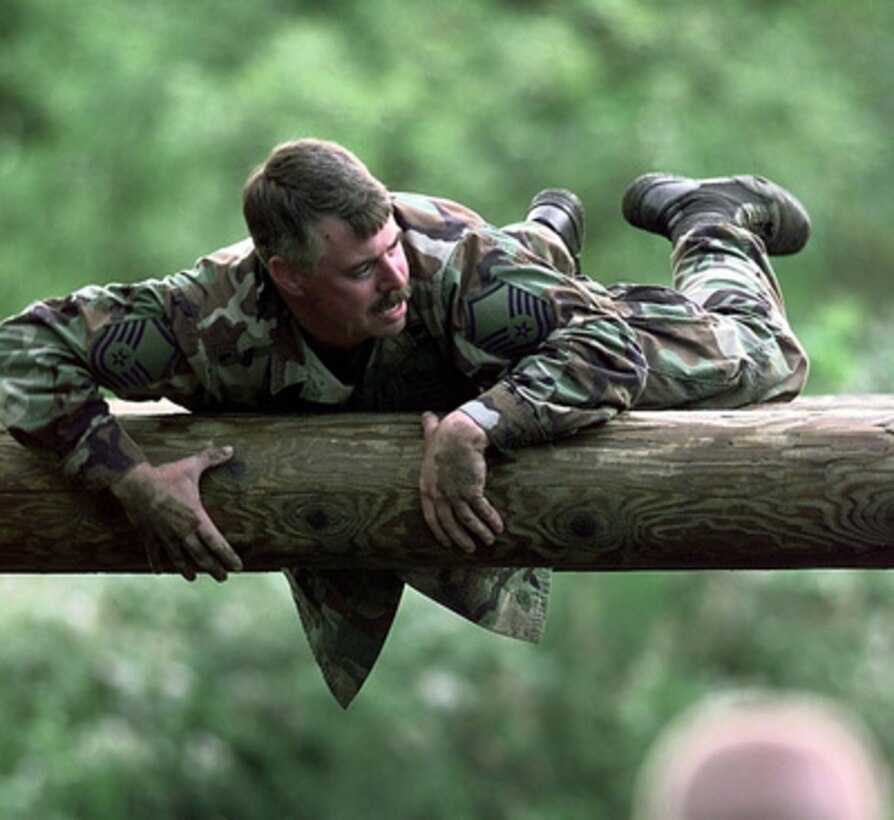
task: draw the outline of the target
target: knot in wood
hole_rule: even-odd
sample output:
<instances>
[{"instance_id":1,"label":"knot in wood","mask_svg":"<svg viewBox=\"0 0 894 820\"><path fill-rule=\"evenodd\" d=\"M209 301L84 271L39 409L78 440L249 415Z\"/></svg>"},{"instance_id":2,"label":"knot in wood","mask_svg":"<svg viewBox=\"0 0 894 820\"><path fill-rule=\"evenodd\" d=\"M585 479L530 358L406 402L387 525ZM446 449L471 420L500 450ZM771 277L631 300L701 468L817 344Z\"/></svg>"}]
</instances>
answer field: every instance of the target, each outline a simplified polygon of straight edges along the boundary
<instances>
[{"instance_id":1,"label":"knot in wood","mask_svg":"<svg viewBox=\"0 0 894 820\"><path fill-rule=\"evenodd\" d=\"M345 502L337 499L316 497L296 504L290 509L288 514L289 524L297 536L325 546L328 551L337 552L347 552L351 550L358 526L357 513Z\"/></svg>"},{"instance_id":2,"label":"knot in wood","mask_svg":"<svg viewBox=\"0 0 894 820\"><path fill-rule=\"evenodd\" d=\"M600 508L589 505L573 507L563 511L556 516L553 523L554 535L557 542L576 546L585 545L589 548L599 552L615 550L619 544L619 533L609 517Z\"/></svg>"}]
</instances>

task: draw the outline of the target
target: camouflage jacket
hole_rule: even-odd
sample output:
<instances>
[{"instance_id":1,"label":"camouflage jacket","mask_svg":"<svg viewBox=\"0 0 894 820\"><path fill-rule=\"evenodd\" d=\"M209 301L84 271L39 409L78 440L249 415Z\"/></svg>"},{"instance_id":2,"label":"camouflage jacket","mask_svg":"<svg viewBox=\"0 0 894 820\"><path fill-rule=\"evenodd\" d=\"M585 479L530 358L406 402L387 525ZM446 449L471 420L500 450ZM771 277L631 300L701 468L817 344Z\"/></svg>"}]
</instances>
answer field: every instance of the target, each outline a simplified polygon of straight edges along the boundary
<instances>
[{"instance_id":1,"label":"camouflage jacket","mask_svg":"<svg viewBox=\"0 0 894 820\"><path fill-rule=\"evenodd\" d=\"M633 403L644 382L646 369L638 342L607 291L591 280L573 279L571 259L551 232L528 223L499 230L457 203L409 194L394 194L394 209L414 288L405 329L395 337L375 340L360 356L332 368L307 342L282 302L248 240L200 259L193 270L137 284L86 288L67 297L40 302L0 324L0 421L24 445L54 453L66 474L90 488L102 489L145 457L111 413L100 388L127 399L169 399L193 411L231 409L307 412L326 407L360 411L463 410L483 427L494 447L504 450L555 439L607 419ZM373 665L395 614L404 581L475 622L502 633L537 641L542 631L550 572L544 569L487 569L407 572L317 571L285 570L308 637L329 686L343 706L351 700Z\"/></svg>"}]
</instances>

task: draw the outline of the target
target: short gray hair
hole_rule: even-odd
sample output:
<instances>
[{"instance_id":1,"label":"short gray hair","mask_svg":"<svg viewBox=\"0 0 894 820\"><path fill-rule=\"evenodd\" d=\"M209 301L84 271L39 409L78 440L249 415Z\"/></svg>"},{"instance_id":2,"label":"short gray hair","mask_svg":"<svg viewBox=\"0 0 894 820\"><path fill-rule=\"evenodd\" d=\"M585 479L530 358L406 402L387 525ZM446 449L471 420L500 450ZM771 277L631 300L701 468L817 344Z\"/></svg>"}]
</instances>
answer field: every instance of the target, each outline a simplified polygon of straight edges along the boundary
<instances>
[{"instance_id":1,"label":"short gray hair","mask_svg":"<svg viewBox=\"0 0 894 820\"><path fill-rule=\"evenodd\" d=\"M311 269L316 265L320 251L313 228L324 216L336 217L346 222L360 239L367 239L383 228L392 211L388 191L353 153L337 143L314 139L301 139L280 144L275 147L263 165L252 173L243 188L243 214L258 253L264 263L276 254L305 269Z\"/></svg>"}]
</instances>

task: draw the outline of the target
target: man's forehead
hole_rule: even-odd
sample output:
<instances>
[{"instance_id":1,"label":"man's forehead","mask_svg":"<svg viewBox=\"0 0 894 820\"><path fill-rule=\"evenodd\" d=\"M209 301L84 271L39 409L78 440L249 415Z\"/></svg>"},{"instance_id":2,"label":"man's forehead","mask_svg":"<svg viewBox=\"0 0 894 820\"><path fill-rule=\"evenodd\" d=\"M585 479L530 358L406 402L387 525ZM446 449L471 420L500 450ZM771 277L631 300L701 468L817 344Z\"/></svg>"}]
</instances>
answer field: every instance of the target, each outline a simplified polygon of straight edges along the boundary
<instances>
[{"instance_id":1,"label":"man's forehead","mask_svg":"<svg viewBox=\"0 0 894 820\"><path fill-rule=\"evenodd\" d=\"M393 216L389 215L388 219L382 228L374 235L366 239L360 239L350 225L340 218L327 216L320 220L315 227L317 243L320 251L315 268L317 273L324 271L348 273L353 269L385 253L399 238L400 230Z\"/></svg>"},{"instance_id":2,"label":"man's forehead","mask_svg":"<svg viewBox=\"0 0 894 820\"><path fill-rule=\"evenodd\" d=\"M400 231L392 213L379 231L365 239L361 239L356 233L350 224L340 218L332 216L323 217L316 225L317 235L326 243L338 247L359 246L373 247L381 241L390 243Z\"/></svg>"}]
</instances>

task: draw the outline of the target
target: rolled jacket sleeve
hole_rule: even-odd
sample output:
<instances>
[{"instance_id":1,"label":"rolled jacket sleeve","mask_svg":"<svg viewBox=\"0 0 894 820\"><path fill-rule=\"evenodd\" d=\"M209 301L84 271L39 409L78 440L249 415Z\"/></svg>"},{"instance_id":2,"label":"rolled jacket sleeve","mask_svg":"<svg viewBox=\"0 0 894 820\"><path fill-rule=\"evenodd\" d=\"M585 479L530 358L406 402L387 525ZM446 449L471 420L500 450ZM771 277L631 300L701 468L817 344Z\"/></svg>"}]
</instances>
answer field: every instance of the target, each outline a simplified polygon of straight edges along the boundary
<instances>
[{"instance_id":1,"label":"rolled jacket sleeve","mask_svg":"<svg viewBox=\"0 0 894 820\"><path fill-rule=\"evenodd\" d=\"M635 332L619 315L609 294L596 282L568 277L499 232L480 231L469 236L459 247L452 269L458 273L452 310L455 346L460 366L468 372L496 374L477 397L459 407L484 429L493 445L504 450L554 440L607 420L633 404L646 382L647 364Z\"/></svg>"}]
</instances>

